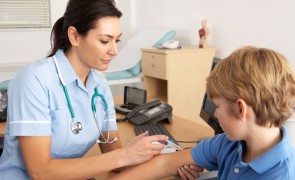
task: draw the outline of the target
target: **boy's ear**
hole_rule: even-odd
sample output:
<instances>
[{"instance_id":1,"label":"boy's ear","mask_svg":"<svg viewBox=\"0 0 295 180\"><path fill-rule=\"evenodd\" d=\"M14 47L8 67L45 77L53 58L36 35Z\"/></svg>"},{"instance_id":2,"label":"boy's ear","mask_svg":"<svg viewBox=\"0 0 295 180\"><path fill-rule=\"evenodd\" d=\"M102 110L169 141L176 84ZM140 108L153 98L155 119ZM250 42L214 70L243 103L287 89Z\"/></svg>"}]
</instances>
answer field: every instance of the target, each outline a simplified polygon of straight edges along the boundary
<instances>
[{"instance_id":1,"label":"boy's ear","mask_svg":"<svg viewBox=\"0 0 295 180\"><path fill-rule=\"evenodd\" d=\"M72 46L77 46L79 43L79 34L76 29L75 27L71 26L68 28L68 35L69 41L70 41Z\"/></svg>"},{"instance_id":2,"label":"boy's ear","mask_svg":"<svg viewBox=\"0 0 295 180\"><path fill-rule=\"evenodd\" d=\"M236 103L238 107L238 113L239 117L241 120L245 120L246 118L248 107L246 103L243 99L238 99L237 98Z\"/></svg>"}]
</instances>

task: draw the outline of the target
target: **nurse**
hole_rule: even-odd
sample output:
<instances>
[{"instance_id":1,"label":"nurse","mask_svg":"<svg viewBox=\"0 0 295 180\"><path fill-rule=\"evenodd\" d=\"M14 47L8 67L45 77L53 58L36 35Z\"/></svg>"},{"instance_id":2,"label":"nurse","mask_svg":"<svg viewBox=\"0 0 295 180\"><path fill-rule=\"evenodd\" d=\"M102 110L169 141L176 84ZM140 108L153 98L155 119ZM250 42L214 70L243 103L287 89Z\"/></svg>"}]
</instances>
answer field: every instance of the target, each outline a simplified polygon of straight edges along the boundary
<instances>
[{"instance_id":1,"label":"nurse","mask_svg":"<svg viewBox=\"0 0 295 180\"><path fill-rule=\"evenodd\" d=\"M154 144L150 142L168 139L163 135L145 137L145 133L131 139L129 144L122 148L116 122L113 99L106 79L92 69L103 71L107 69L112 58L118 54L117 45L121 38L120 23L121 12L116 8L113 0L70 0L67 5L66 12L54 25L52 31L52 48L47 58L33 63L24 68L9 85L8 92L8 114L4 148L0 161L0 175L2 180L9 179L85 179L97 176L103 173L123 167L137 164L147 161L160 152L164 147L160 144ZM91 157L83 157L88 150L97 142L103 154Z\"/></svg>"}]
</instances>

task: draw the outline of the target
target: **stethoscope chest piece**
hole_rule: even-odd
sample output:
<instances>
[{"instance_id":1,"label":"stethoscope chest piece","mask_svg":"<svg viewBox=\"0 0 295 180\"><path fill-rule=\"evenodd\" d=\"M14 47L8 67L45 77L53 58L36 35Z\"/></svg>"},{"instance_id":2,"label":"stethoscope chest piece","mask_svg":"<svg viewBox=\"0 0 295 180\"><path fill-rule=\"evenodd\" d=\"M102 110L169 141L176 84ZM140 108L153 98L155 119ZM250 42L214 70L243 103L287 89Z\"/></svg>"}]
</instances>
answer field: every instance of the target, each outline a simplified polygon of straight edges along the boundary
<instances>
[{"instance_id":1,"label":"stethoscope chest piece","mask_svg":"<svg viewBox=\"0 0 295 180\"><path fill-rule=\"evenodd\" d=\"M55 56L53 56L54 63L55 63L58 75L59 78L63 87L64 92L67 102L71 115L72 121L70 125L71 131L75 134L79 134L79 133L82 129L82 123L78 121L75 120L75 116L74 112L68 93L67 88L64 81L63 81L57 60ZM105 106L106 113L106 117L104 118L108 119L108 125L106 126L109 126L110 120L109 118L108 105L103 95L99 93L98 92L97 88L95 86L94 91L94 93L91 99L91 105L95 121L99 131L100 131L100 134L104 140L105 141L99 141L98 139L98 143L112 143L118 140L116 137L111 141L109 140L110 136L110 132L108 129L108 133L107 138L103 135L98 124L98 122L96 118L96 114L95 99L97 96L101 98Z\"/></svg>"},{"instance_id":2,"label":"stethoscope chest piece","mask_svg":"<svg viewBox=\"0 0 295 180\"><path fill-rule=\"evenodd\" d=\"M79 133L82 129L82 123L81 122L73 121L71 123L71 131L75 134L79 134Z\"/></svg>"}]
</instances>

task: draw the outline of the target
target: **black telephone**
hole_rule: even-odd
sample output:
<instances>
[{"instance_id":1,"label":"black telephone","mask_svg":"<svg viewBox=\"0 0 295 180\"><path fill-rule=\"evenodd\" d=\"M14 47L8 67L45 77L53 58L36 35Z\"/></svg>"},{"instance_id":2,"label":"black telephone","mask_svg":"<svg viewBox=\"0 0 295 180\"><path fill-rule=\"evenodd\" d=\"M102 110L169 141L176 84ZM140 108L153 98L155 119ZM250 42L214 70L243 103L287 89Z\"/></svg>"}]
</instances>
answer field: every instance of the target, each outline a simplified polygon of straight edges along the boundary
<instances>
[{"instance_id":1,"label":"black telephone","mask_svg":"<svg viewBox=\"0 0 295 180\"><path fill-rule=\"evenodd\" d=\"M153 124L161 120L168 119L169 123L172 124L172 111L173 107L168 104L164 103L162 103L158 100L154 100L154 101L141 105L138 106L126 115L126 119L136 125L147 124Z\"/></svg>"}]
</instances>

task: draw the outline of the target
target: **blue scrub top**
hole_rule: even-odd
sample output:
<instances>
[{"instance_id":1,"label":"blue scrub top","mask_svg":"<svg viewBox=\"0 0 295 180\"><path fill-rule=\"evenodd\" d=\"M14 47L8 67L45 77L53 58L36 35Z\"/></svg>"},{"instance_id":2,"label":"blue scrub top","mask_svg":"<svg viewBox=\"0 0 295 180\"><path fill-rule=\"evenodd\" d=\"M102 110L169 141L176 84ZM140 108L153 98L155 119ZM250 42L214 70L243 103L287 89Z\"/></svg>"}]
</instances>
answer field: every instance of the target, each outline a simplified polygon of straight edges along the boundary
<instances>
[{"instance_id":1,"label":"blue scrub top","mask_svg":"<svg viewBox=\"0 0 295 180\"><path fill-rule=\"evenodd\" d=\"M70 124L72 120L66 98L52 57L41 60L31 64L26 67L9 83L8 92L8 111L7 124L5 133L4 148L3 153L0 159L0 179L29 179L28 173L24 164L17 136L51 136L52 140L51 149L51 157L60 159L75 158L81 157L93 146L100 135L99 129L103 131L112 130L117 130L114 106L112 95L106 79L93 70L89 73L85 87L77 75L63 52L59 49L55 56L59 65L62 77L68 90L69 97L77 120L81 122L83 127L79 134L75 134L71 131ZM95 101L98 126L95 121L91 107L91 99L96 86L99 93L104 96L107 102L109 110L109 122L106 115L105 106L100 97L96 97Z\"/></svg>"},{"instance_id":2,"label":"blue scrub top","mask_svg":"<svg viewBox=\"0 0 295 180\"><path fill-rule=\"evenodd\" d=\"M245 142L241 141L231 141L227 139L226 134L217 135L210 139L202 141L200 144L192 149L192 156L195 162L202 167L210 171L213 170L218 170L218 178L222 180L233 180L266 179L295 180L295 150L291 143L288 131L286 127L282 125L281 129L282 139L279 143L259 157L252 161L248 163L244 163L242 160L242 155L245 148Z\"/></svg>"}]
</instances>

